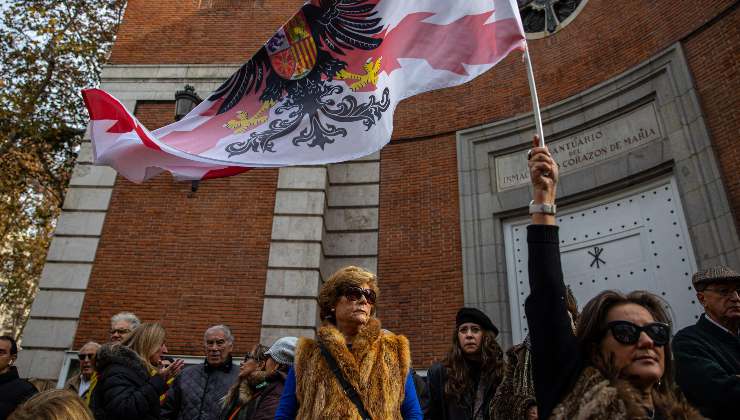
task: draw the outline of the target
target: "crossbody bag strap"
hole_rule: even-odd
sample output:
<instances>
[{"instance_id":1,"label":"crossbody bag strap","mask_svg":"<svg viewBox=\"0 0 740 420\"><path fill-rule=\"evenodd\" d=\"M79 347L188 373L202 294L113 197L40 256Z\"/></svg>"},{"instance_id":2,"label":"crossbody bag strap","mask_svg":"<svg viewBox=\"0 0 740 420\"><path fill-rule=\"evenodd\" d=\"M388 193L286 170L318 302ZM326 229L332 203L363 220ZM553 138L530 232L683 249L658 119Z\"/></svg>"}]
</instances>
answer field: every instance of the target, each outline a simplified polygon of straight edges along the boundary
<instances>
[{"instance_id":1,"label":"crossbody bag strap","mask_svg":"<svg viewBox=\"0 0 740 420\"><path fill-rule=\"evenodd\" d=\"M356 390L346 379L340 369L335 359L322 343L319 340L318 344L321 351L322 355L328 364L334 375L342 387L345 394L357 408L359 413L363 420L372 420L372 418L364 406Z\"/></svg>"}]
</instances>

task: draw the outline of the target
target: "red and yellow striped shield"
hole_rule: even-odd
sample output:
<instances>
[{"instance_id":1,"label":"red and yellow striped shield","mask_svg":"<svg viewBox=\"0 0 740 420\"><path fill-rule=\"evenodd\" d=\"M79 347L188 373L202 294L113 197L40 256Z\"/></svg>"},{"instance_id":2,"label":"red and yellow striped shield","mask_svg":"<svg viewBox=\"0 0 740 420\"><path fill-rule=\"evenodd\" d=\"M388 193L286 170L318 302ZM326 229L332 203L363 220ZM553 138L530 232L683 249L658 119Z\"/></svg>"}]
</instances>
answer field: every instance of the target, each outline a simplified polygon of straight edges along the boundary
<instances>
[{"instance_id":1,"label":"red and yellow striped shield","mask_svg":"<svg viewBox=\"0 0 740 420\"><path fill-rule=\"evenodd\" d=\"M287 24L278 31L266 45L271 64L276 73L285 79L296 80L305 77L313 68L316 62L317 48L302 11L293 17Z\"/></svg>"}]
</instances>

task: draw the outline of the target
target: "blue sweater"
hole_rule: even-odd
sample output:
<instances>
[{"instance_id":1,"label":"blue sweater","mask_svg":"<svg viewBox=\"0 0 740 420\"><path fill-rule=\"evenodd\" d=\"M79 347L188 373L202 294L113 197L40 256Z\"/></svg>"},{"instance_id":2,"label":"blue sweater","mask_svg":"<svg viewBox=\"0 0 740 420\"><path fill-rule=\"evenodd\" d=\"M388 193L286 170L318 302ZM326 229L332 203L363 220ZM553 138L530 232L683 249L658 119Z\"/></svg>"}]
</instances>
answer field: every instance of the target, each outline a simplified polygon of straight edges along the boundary
<instances>
[{"instance_id":1,"label":"blue sweater","mask_svg":"<svg viewBox=\"0 0 740 420\"><path fill-rule=\"evenodd\" d=\"M298 401L296 395L296 377L293 369L291 368L286 380L285 385L275 417L275 420L294 420L298 411ZM408 373L405 385L405 396L401 408L401 413L404 420L422 420L423 416L416 393L415 387L411 373Z\"/></svg>"}]
</instances>

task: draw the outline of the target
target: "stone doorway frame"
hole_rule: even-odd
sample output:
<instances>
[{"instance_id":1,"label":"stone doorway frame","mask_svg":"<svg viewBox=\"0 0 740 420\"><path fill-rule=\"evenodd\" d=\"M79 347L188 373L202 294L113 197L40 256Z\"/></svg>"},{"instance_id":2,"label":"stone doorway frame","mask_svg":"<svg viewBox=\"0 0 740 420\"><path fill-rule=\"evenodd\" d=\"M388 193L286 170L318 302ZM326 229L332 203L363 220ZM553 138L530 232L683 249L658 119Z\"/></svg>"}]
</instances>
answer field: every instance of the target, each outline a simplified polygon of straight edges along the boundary
<instances>
[{"instance_id":1,"label":"stone doorway frame","mask_svg":"<svg viewBox=\"0 0 740 420\"><path fill-rule=\"evenodd\" d=\"M672 172L676 179L697 264L700 268L720 263L740 267L740 242L734 220L689 68L682 47L678 43L625 72L569 98L549 106L542 111L545 138L550 142L617 117L648 103L654 103L663 136L638 149L562 176L559 185L559 206L565 206L622 189ZM518 151L525 154L535 130L531 113L488 124L460 131L457 136L460 217L465 305L479 307L491 316L500 327L502 344L508 347L512 343L504 237L502 228L504 219L525 215L531 193L527 185L496 192L494 157Z\"/></svg>"}]
</instances>

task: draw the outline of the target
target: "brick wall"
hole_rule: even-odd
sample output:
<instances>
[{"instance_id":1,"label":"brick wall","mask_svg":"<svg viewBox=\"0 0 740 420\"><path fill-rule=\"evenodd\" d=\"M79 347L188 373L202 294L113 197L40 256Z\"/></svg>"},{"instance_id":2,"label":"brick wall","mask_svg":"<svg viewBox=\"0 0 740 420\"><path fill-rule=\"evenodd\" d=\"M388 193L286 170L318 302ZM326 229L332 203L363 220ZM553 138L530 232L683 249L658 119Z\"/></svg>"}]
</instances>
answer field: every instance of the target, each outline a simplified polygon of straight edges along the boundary
<instances>
[{"instance_id":1,"label":"brick wall","mask_svg":"<svg viewBox=\"0 0 740 420\"><path fill-rule=\"evenodd\" d=\"M302 4L302 0L135 0L129 0L110 60L110 64L153 64L240 63L246 60L274 34L275 30L288 20Z\"/></svg>"},{"instance_id":2,"label":"brick wall","mask_svg":"<svg viewBox=\"0 0 740 420\"><path fill-rule=\"evenodd\" d=\"M385 328L408 336L411 342L413 363L418 367L427 367L435 360L443 355L450 343L456 310L463 305L461 252L457 169L455 137L449 135L422 141L392 143L383 150L381 156L381 186L380 191L378 272L381 295L378 312Z\"/></svg>"},{"instance_id":3,"label":"brick wall","mask_svg":"<svg viewBox=\"0 0 740 420\"><path fill-rule=\"evenodd\" d=\"M119 176L113 193L84 304L75 342L76 348L88 340L106 341L110 316L122 310L134 311L143 321L160 321L167 330L169 351L175 354L202 354L202 334L207 327L215 323L224 323L232 327L236 340L236 350L243 353L258 341L278 170L253 170L235 177L204 181L195 194L190 194L190 183L175 182L169 175L161 175L141 185L132 183ZM174 103L139 103L135 114L147 126L153 128L169 123L174 113Z\"/></svg>"},{"instance_id":4,"label":"brick wall","mask_svg":"<svg viewBox=\"0 0 740 420\"><path fill-rule=\"evenodd\" d=\"M736 7L714 24L709 25L703 30L690 35L684 42L687 58L695 79L695 84L700 96L701 104L714 146L715 154L718 159L730 205L734 212L736 226L740 226L740 179L737 175L740 170L740 153L738 149L738 133L740 133L740 118L737 113L740 108L740 30L740 12Z\"/></svg>"}]
</instances>

